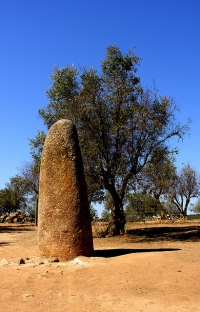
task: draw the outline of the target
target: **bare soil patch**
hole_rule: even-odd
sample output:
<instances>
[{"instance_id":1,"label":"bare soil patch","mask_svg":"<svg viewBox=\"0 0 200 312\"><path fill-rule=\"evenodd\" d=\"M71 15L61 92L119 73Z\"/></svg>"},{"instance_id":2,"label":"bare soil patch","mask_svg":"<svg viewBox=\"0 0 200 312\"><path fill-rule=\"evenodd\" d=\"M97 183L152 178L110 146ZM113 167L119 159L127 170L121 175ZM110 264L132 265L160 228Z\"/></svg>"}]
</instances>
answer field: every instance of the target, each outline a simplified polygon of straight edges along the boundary
<instances>
[{"instance_id":1,"label":"bare soil patch","mask_svg":"<svg viewBox=\"0 0 200 312\"><path fill-rule=\"evenodd\" d=\"M81 311L108 312L112 311L157 312L165 311L170 312L181 311L185 312L189 311L193 312L200 311L200 226L200 222L170 223L127 224L127 234L118 237L94 238L95 251L92 257L79 257L69 262L54 262L56 259L43 259L39 256L37 237L37 227L33 225L0 224L0 285L1 289L0 312L23 312L31 311L40 312ZM20 260L24 259L24 264L20 264Z\"/></svg>"}]
</instances>

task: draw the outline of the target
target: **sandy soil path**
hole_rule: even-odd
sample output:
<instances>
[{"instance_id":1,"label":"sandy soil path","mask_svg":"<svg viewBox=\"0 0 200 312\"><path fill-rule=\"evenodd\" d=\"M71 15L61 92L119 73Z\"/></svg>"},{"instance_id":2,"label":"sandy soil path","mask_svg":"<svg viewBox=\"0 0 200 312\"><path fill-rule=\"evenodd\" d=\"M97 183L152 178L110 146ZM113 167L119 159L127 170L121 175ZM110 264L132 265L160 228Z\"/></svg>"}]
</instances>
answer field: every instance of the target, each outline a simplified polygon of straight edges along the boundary
<instances>
[{"instance_id":1,"label":"sandy soil path","mask_svg":"<svg viewBox=\"0 0 200 312\"><path fill-rule=\"evenodd\" d=\"M29 311L42 312L80 311L107 312L115 311L152 312L196 312L200 310L200 223L183 225L136 225L129 231L129 235L111 238L94 238L95 253L91 258L81 257L69 262L52 262L54 259L42 259L39 255L37 241L37 230L35 226L0 225L0 312L25 312ZM20 264L20 259L24 260L25 264Z\"/></svg>"}]
</instances>

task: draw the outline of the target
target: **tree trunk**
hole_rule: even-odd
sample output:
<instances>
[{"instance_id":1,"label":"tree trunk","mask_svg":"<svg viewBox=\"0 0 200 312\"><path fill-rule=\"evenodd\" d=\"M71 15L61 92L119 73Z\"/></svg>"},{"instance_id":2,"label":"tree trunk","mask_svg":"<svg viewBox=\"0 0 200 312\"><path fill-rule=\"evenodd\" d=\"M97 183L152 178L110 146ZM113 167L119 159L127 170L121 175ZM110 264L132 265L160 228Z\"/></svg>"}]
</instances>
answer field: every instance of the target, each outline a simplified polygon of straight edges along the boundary
<instances>
[{"instance_id":1,"label":"tree trunk","mask_svg":"<svg viewBox=\"0 0 200 312\"><path fill-rule=\"evenodd\" d=\"M165 212L163 206L160 201L160 200L157 201L158 205L160 214L162 220L165 219Z\"/></svg>"},{"instance_id":2,"label":"tree trunk","mask_svg":"<svg viewBox=\"0 0 200 312\"><path fill-rule=\"evenodd\" d=\"M108 234L112 236L121 235L119 234L124 234L125 230L125 226L126 222L125 216L123 210L123 206L122 201L118 196L118 200L115 199L114 204L112 208L111 214L108 227Z\"/></svg>"},{"instance_id":3,"label":"tree trunk","mask_svg":"<svg viewBox=\"0 0 200 312\"><path fill-rule=\"evenodd\" d=\"M154 192L154 194L153 194L155 199L156 199L158 210L159 208L159 211L161 219L165 219L165 213L162 203L160 201L160 195Z\"/></svg>"},{"instance_id":4,"label":"tree trunk","mask_svg":"<svg viewBox=\"0 0 200 312\"><path fill-rule=\"evenodd\" d=\"M187 211L183 210L181 210L180 213L180 218L183 219L188 219L187 215Z\"/></svg>"},{"instance_id":5,"label":"tree trunk","mask_svg":"<svg viewBox=\"0 0 200 312\"><path fill-rule=\"evenodd\" d=\"M180 214L180 218L183 219L188 219L187 214L187 209L190 201L187 200L186 205L185 203L185 208L183 208L183 199L180 204L178 201L176 201L172 200L172 202L177 208Z\"/></svg>"},{"instance_id":6,"label":"tree trunk","mask_svg":"<svg viewBox=\"0 0 200 312\"><path fill-rule=\"evenodd\" d=\"M112 197L113 202L113 206L112 208L108 226L108 233L110 236L114 236L122 234L124 234L125 230L126 219L123 210L123 197L124 199L126 185L127 185L128 178L127 176L126 181L123 182L122 188L120 192L117 192L114 183L110 183L108 177L107 173L104 172L104 182L106 190L109 192Z\"/></svg>"}]
</instances>

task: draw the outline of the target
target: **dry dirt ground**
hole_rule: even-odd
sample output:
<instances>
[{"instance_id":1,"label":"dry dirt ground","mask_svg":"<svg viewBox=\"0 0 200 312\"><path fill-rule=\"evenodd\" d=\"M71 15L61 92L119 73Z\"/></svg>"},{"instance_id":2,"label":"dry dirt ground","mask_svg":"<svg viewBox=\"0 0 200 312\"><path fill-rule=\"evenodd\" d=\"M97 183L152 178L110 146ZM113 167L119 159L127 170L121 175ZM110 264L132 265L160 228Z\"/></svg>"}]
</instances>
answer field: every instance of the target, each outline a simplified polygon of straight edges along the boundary
<instances>
[{"instance_id":1,"label":"dry dirt ground","mask_svg":"<svg viewBox=\"0 0 200 312\"><path fill-rule=\"evenodd\" d=\"M171 224L140 224L128 225L128 234L118 237L94 238L95 253L91 258L80 257L68 262L50 262L54 259L43 259L39 256L37 240L37 226L0 224L0 312L25 312L29 311L56 312L66 311L95 312L127 311L136 312L159 312L163 311L168 312L192 312L200 311L200 223ZM20 264L20 259L24 260L25 264Z\"/></svg>"}]
</instances>

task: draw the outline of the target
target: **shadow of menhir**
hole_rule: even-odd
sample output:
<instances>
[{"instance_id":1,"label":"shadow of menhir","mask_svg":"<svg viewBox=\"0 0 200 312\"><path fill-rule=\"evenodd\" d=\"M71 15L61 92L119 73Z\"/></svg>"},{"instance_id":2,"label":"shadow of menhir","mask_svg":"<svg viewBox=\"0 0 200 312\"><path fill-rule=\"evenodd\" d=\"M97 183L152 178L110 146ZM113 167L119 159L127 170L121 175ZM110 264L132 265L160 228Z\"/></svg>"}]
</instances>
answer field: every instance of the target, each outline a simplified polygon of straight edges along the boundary
<instances>
[{"instance_id":1,"label":"shadow of menhir","mask_svg":"<svg viewBox=\"0 0 200 312\"><path fill-rule=\"evenodd\" d=\"M182 249L172 248L167 248L149 249L136 249L132 248L134 249L112 249L98 250L94 250L92 256L97 257L110 258L125 255L134 253L138 253L157 252L161 252L178 251Z\"/></svg>"},{"instance_id":2,"label":"shadow of menhir","mask_svg":"<svg viewBox=\"0 0 200 312\"><path fill-rule=\"evenodd\" d=\"M173 226L161 226L159 227L153 227L136 229L128 230L127 233L132 237L133 241L137 238L141 241L172 241L192 241L196 242L200 241L200 226L177 226L179 227Z\"/></svg>"}]
</instances>

